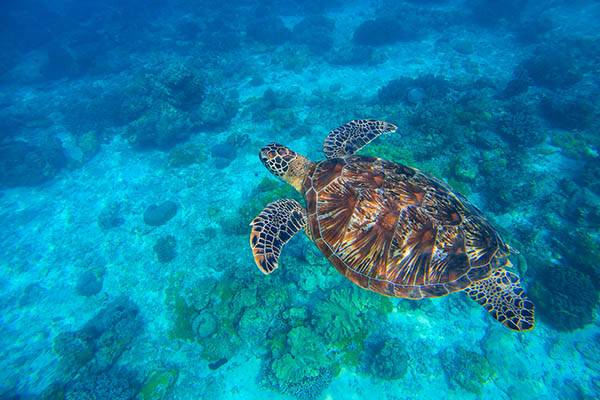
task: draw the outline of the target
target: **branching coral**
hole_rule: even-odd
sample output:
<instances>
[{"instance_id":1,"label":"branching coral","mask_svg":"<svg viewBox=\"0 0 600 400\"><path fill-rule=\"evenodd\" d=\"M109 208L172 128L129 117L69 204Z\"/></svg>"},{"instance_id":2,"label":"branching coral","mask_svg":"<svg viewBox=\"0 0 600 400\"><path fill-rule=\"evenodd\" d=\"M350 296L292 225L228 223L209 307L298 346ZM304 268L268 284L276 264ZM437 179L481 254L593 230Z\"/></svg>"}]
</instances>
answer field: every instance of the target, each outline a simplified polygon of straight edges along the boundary
<instances>
[{"instance_id":1,"label":"branching coral","mask_svg":"<svg viewBox=\"0 0 600 400\"><path fill-rule=\"evenodd\" d=\"M517 100L512 100L506 107L504 113L498 115L498 117L494 120L495 130L502 136L504 140L510 144L521 147L527 147L539 144L545 140L545 134L541 128L539 120L535 118L535 113L531 105Z\"/></svg>"},{"instance_id":2,"label":"branching coral","mask_svg":"<svg viewBox=\"0 0 600 400\"><path fill-rule=\"evenodd\" d=\"M562 331L571 331L582 327L593 320L593 312L598 303L599 297L598 289L592 284L590 276L566 265L562 265L545 269L537 278L534 284L529 291L530 295L535 303L541 317L544 321L556 329Z\"/></svg>"},{"instance_id":3,"label":"branching coral","mask_svg":"<svg viewBox=\"0 0 600 400\"><path fill-rule=\"evenodd\" d=\"M376 351L372 356L368 358L368 370L376 376L382 379L391 380L401 379L407 371L409 358L405 345L398 338L390 338L377 347Z\"/></svg>"},{"instance_id":4,"label":"branching coral","mask_svg":"<svg viewBox=\"0 0 600 400\"><path fill-rule=\"evenodd\" d=\"M272 342L272 349L277 349L277 353L272 350L273 360L267 372L267 376L271 384L283 393L289 393L300 399L309 399L316 398L327 385L331 379L339 369L337 365L337 355L331 351L312 328L300 326L290 330L287 335L286 347L289 351L284 353L279 347L283 345L280 340Z\"/></svg>"},{"instance_id":5,"label":"branching coral","mask_svg":"<svg viewBox=\"0 0 600 400\"><path fill-rule=\"evenodd\" d=\"M440 354L440 358L448 384L452 388L460 387L477 395L481 395L481 386L487 382L494 374L494 372L486 358L480 354L460 348L446 350Z\"/></svg>"},{"instance_id":6,"label":"branching coral","mask_svg":"<svg viewBox=\"0 0 600 400\"><path fill-rule=\"evenodd\" d=\"M374 313L384 314L392 309L391 301L387 298L354 286L351 288L345 288L332 290L328 300L322 302L317 305L316 329L330 341L335 344L346 343L354 339L364 339L368 331L367 326Z\"/></svg>"}]
</instances>

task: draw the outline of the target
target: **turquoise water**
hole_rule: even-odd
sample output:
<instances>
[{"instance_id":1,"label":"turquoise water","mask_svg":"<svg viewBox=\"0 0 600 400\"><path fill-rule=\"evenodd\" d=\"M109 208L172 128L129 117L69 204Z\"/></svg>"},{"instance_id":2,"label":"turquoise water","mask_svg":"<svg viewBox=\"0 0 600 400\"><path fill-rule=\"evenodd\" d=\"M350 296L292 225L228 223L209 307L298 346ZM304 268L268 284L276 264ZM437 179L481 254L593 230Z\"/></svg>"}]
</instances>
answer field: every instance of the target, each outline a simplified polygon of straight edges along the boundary
<instances>
[{"instance_id":1,"label":"turquoise water","mask_svg":"<svg viewBox=\"0 0 600 400\"><path fill-rule=\"evenodd\" d=\"M0 399L423 399L590 399L600 397L599 239L600 213L599 36L600 5L593 1L434 0L426 1L153 1L7 0L0 5ZM266 277L255 265L249 243L250 222L271 200L303 197L268 172L257 157L261 146L277 141L315 161L324 159L322 148L327 133L350 120L370 117L396 124L398 132L379 137L359 152L416 167L444 180L478 207L517 254L510 260L536 310L536 324L532 331L519 333L506 329L463 293L416 301L386 297L361 289L339 274L302 231L284 246L277 270Z\"/></svg>"}]
</instances>

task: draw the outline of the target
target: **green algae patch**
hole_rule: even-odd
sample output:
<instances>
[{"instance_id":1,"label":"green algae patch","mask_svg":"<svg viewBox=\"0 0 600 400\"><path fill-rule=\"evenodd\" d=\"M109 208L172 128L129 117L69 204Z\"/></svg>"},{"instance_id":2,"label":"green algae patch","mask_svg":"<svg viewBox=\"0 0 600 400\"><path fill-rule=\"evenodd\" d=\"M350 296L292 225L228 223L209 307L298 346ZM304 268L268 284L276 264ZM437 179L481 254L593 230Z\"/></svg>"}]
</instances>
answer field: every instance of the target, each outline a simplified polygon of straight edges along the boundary
<instances>
[{"instance_id":1,"label":"green algae patch","mask_svg":"<svg viewBox=\"0 0 600 400\"><path fill-rule=\"evenodd\" d=\"M170 168L184 168L194 164L202 164L208 159L206 146L202 145L191 145L178 146L169 152L167 164Z\"/></svg>"},{"instance_id":2,"label":"green algae patch","mask_svg":"<svg viewBox=\"0 0 600 400\"><path fill-rule=\"evenodd\" d=\"M590 149L589 141L583 134L579 133L567 132L569 133L560 133L551 137L551 144L556 147L559 147L564 155L569 158L577 160L581 159L592 158L594 157L594 152Z\"/></svg>"},{"instance_id":3,"label":"green algae patch","mask_svg":"<svg viewBox=\"0 0 600 400\"><path fill-rule=\"evenodd\" d=\"M294 112L290 109L284 109L278 108L267 113L269 118L273 120L273 127L276 132L284 132L288 131L298 124L297 118Z\"/></svg>"},{"instance_id":4,"label":"green algae patch","mask_svg":"<svg viewBox=\"0 0 600 400\"><path fill-rule=\"evenodd\" d=\"M178 286L178 278L172 278L170 286L165 291L165 304L169 309L171 314L174 318L172 329L168 333L168 337L172 340L177 339L193 341L194 339L194 333L192 327L192 321L196 311L193 307L188 305L184 298L179 293Z\"/></svg>"},{"instance_id":5,"label":"green algae patch","mask_svg":"<svg viewBox=\"0 0 600 400\"><path fill-rule=\"evenodd\" d=\"M167 398L178 377L178 371L175 367L170 369L162 371L152 371L148 376L137 397L140 400L161 400Z\"/></svg>"},{"instance_id":6,"label":"green algae patch","mask_svg":"<svg viewBox=\"0 0 600 400\"><path fill-rule=\"evenodd\" d=\"M479 175L477 164L472 160L464 155L460 155L452 158L446 170L446 175L451 180L462 182L471 182L475 180Z\"/></svg>"},{"instance_id":7,"label":"green algae patch","mask_svg":"<svg viewBox=\"0 0 600 400\"><path fill-rule=\"evenodd\" d=\"M359 152L362 154L372 156L411 166L416 164L413 154L409 149L391 145L379 144L375 144L371 143Z\"/></svg>"},{"instance_id":8,"label":"green algae patch","mask_svg":"<svg viewBox=\"0 0 600 400\"><path fill-rule=\"evenodd\" d=\"M172 330L169 333L169 339L179 339L193 341L194 339L194 333L192 327L192 318L195 313L193 307L188 306L184 299L178 296L174 301L174 313L175 319Z\"/></svg>"}]
</instances>

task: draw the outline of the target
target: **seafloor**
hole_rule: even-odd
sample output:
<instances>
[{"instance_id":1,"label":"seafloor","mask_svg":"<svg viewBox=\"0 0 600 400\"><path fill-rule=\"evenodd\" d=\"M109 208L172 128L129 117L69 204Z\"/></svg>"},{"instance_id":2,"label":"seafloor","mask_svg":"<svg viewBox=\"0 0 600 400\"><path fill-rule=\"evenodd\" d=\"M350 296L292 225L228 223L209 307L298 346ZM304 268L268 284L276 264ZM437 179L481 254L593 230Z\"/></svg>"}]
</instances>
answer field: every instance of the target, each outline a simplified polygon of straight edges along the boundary
<instances>
[{"instance_id":1,"label":"seafloor","mask_svg":"<svg viewBox=\"0 0 600 400\"><path fill-rule=\"evenodd\" d=\"M372 1L185 2L181 1L64 2L59 6L36 1L6 2L3 13L0 108L0 398L5 399L367 399L590 399L600 397L599 239L600 213L599 36L600 5L593 1ZM357 288L337 273L302 233L284 247L280 268L267 277L256 268L249 247L249 223L270 200L299 196L268 173L256 155L262 145L276 140L314 160L323 159L322 142L329 131L355 118L379 118L400 126L397 133L379 138L360 152L412 165L440 177L466 196L488 216L508 243L521 252L511 260L536 308L536 327L530 332L516 333L504 328L464 294L417 301L390 299Z\"/></svg>"}]
</instances>

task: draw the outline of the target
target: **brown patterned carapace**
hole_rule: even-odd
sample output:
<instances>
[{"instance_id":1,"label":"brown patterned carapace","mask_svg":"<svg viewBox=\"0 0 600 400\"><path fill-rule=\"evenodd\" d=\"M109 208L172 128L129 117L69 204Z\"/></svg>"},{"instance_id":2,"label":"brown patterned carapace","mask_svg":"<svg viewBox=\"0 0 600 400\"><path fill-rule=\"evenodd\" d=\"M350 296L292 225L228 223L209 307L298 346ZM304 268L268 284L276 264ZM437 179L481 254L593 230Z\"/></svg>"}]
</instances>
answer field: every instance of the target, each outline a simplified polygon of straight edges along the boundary
<instances>
[{"instance_id":1,"label":"brown patterned carapace","mask_svg":"<svg viewBox=\"0 0 600 400\"><path fill-rule=\"evenodd\" d=\"M388 296L413 298L434 297L461 290L491 273L490 261L493 257L506 258L510 251L484 219L479 212L452 192L446 184L427 174L409 167L373 157L349 156L320 162L314 165L314 170L304 179L304 189L308 210L308 221L313 239L319 248L342 274L360 286ZM484 227L487 235L483 235L473 226Z\"/></svg>"}]
</instances>

